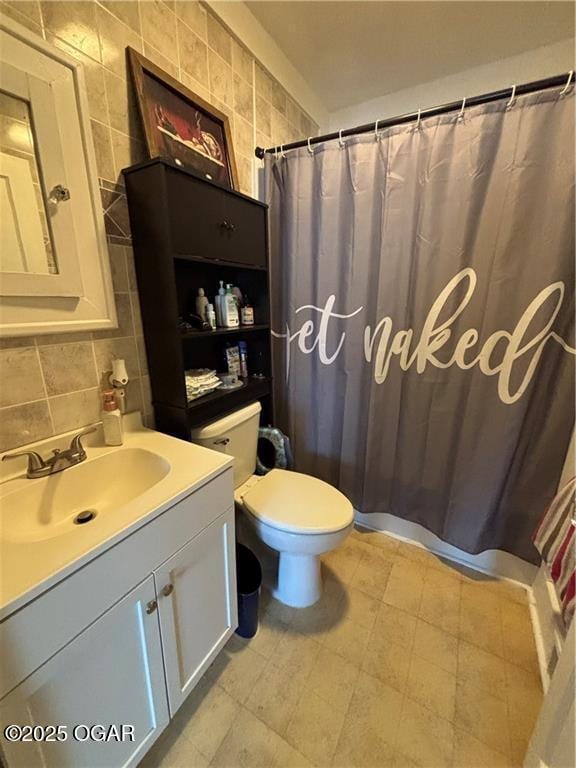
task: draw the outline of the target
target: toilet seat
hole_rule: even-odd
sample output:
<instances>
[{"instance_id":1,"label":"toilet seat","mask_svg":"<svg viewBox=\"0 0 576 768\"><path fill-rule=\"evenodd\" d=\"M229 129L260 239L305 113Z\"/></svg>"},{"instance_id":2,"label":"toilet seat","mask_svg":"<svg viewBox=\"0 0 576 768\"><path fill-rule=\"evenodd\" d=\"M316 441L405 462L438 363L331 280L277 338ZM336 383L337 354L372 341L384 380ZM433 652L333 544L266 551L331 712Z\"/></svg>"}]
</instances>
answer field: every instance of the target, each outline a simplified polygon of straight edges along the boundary
<instances>
[{"instance_id":1,"label":"toilet seat","mask_svg":"<svg viewBox=\"0 0 576 768\"><path fill-rule=\"evenodd\" d=\"M250 513L264 523L279 530L295 533L322 534L343 530L353 522L353 508L350 502L342 493L323 481L305 474L275 468L246 490L242 497L243 504Z\"/></svg>"}]
</instances>

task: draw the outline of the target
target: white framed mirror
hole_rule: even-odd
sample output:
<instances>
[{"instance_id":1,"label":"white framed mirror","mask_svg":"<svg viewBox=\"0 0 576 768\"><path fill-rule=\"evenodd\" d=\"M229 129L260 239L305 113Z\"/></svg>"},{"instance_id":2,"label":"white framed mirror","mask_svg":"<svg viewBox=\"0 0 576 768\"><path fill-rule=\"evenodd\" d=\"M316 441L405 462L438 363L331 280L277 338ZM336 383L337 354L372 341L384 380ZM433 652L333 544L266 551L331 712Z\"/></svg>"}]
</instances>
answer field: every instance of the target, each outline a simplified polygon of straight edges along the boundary
<instances>
[{"instance_id":1,"label":"white framed mirror","mask_svg":"<svg viewBox=\"0 0 576 768\"><path fill-rule=\"evenodd\" d=\"M0 337L113 328L117 323L106 241L82 68L76 60L0 13Z\"/></svg>"}]
</instances>

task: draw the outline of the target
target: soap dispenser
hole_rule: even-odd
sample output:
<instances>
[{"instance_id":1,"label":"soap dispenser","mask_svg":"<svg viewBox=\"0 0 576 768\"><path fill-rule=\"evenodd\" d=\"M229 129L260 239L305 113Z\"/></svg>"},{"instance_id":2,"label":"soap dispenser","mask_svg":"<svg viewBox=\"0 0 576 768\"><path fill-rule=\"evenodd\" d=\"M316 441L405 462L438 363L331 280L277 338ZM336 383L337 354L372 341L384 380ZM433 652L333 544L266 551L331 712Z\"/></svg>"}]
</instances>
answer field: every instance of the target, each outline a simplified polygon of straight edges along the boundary
<instances>
[{"instance_id":1,"label":"soap dispenser","mask_svg":"<svg viewBox=\"0 0 576 768\"><path fill-rule=\"evenodd\" d=\"M102 421L105 444L111 446L123 445L123 432L122 415L117 403L113 389L103 391L103 398Z\"/></svg>"}]
</instances>

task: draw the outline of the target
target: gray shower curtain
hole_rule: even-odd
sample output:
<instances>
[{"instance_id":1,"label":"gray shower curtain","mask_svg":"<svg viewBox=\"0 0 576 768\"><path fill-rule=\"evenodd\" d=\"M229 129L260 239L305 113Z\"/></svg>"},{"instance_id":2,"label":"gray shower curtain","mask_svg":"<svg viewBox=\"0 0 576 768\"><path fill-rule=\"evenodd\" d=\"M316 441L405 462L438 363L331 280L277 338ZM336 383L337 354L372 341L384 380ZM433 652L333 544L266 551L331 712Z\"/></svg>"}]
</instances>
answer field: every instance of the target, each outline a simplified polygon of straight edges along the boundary
<instances>
[{"instance_id":1,"label":"gray shower curtain","mask_svg":"<svg viewBox=\"0 0 576 768\"><path fill-rule=\"evenodd\" d=\"M336 141L266 157L266 184L271 216L273 341L277 423L292 439L297 469L316 475L341 489L361 513L386 512L421 524L444 540L472 554L495 547L536 562L530 536L556 488L574 421L574 95L548 91L517 98L509 109L505 100L465 110L462 118L451 114L346 140L343 147Z\"/></svg>"}]
</instances>

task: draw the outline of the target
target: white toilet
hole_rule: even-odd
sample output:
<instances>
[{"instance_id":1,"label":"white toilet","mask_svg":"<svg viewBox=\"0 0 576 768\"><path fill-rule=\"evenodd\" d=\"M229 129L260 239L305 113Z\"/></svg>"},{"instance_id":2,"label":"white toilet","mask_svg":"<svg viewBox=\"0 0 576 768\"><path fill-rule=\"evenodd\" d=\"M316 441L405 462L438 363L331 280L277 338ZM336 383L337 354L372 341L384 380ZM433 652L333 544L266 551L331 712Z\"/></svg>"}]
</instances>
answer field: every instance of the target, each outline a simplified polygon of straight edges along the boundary
<instances>
[{"instance_id":1,"label":"white toilet","mask_svg":"<svg viewBox=\"0 0 576 768\"><path fill-rule=\"evenodd\" d=\"M279 569L274 596L283 603L295 607L307 607L319 599L322 589L319 555L337 547L351 531L353 522L353 506L343 494L323 481L301 473L276 469L263 476L254 475L257 451L260 403L254 403L192 432L192 440L205 447L225 453L234 457L235 500L245 511L257 534L264 543L279 553Z\"/></svg>"}]
</instances>

